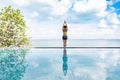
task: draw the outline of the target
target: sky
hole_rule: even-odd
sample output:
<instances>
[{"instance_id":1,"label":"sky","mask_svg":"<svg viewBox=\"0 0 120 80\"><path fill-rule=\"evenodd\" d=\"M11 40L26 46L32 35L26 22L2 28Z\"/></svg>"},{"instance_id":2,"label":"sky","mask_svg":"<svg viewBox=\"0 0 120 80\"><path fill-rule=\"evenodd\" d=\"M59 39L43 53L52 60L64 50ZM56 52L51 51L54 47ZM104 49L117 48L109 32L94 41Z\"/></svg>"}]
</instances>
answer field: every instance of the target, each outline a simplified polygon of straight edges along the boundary
<instances>
[{"instance_id":1,"label":"sky","mask_svg":"<svg viewBox=\"0 0 120 80\"><path fill-rule=\"evenodd\" d=\"M68 29L68 38L71 39L120 39L120 26L119 28L120 22L120 0L0 0L0 8L10 5L15 9L20 9L23 15L26 22L26 24L28 27L27 32L26 34L32 39L61 39L62 35L62 26L65 19L67 21Z\"/></svg>"}]
</instances>

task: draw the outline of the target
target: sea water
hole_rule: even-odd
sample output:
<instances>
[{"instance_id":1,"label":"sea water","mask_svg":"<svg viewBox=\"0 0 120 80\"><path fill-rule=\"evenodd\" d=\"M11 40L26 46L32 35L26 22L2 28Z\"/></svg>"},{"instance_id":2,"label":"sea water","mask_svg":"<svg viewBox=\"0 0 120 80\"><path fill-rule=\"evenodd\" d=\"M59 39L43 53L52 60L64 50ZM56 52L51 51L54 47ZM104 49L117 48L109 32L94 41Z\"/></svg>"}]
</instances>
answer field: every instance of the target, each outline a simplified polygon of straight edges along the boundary
<instances>
[{"instance_id":1,"label":"sea water","mask_svg":"<svg viewBox=\"0 0 120 80\"><path fill-rule=\"evenodd\" d=\"M67 46L70 47L120 47L120 39L68 39L67 42ZM62 47L63 45L63 41L60 39L33 39L35 40L31 40L32 47Z\"/></svg>"}]
</instances>

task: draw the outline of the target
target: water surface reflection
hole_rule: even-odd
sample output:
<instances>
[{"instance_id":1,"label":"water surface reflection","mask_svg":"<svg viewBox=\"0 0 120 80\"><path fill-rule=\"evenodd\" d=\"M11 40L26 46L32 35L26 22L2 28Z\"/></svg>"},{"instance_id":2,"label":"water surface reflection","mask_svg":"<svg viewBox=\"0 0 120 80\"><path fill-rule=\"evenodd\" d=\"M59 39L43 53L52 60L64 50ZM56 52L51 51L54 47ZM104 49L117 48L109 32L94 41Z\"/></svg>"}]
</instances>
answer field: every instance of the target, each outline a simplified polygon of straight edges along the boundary
<instances>
[{"instance_id":1,"label":"water surface reflection","mask_svg":"<svg viewBox=\"0 0 120 80\"><path fill-rule=\"evenodd\" d=\"M2 80L1 78L3 78L3 80L33 80L33 79L36 80L119 80L120 78L120 49L31 49L29 54L26 55L26 57L25 59L25 55L22 56L21 54L14 54L4 55L0 54L1 55L0 62L0 80ZM11 74L13 76L9 79L8 79ZM26 67L26 62L29 65L27 66ZM4 52L5 54L10 51L6 51L8 52ZM12 53L14 53L14 52L13 50ZM1 52L2 54L2 51ZM15 52L16 53L16 50ZM13 57L15 58L12 58ZM14 75L15 74L17 75Z\"/></svg>"},{"instance_id":2,"label":"water surface reflection","mask_svg":"<svg viewBox=\"0 0 120 80\"><path fill-rule=\"evenodd\" d=\"M67 60L68 62L67 52L66 48L64 48L63 53L63 57L62 58L63 62L63 66L62 69L63 67L63 72L65 76L66 76L68 68Z\"/></svg>"}]
</instances>

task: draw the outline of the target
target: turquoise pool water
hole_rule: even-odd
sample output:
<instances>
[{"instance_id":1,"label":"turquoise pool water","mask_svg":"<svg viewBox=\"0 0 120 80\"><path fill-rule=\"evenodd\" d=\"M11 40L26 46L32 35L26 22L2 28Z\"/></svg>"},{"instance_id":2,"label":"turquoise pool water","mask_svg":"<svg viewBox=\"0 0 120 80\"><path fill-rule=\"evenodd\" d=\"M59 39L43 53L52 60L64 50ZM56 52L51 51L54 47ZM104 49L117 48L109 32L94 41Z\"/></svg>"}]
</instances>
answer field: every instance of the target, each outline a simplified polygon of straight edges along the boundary
<instances>
[{"instance_id":1,"label":"turquoise pool water","mask_svg":"<svg viewBox=\"0 0 120 80\"><path fill-rule=\"evenodd\" d=\"M120 80L120 49L84 49L76 48L74 49L31 49L28 51L22 49L18 50L13 50L15 49L9 50L0 50L0 80Z\"/></svg>"}]
</instances>

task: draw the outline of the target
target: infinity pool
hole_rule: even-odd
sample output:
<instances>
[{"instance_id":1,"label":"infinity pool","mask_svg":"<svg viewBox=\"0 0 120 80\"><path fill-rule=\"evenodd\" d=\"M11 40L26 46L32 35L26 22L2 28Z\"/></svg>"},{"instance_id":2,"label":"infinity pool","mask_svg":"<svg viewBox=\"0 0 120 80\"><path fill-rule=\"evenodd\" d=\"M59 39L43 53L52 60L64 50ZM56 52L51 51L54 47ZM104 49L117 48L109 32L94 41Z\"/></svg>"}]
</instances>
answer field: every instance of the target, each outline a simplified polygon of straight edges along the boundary
<instances>
[{"instance_id":1,"label":"infinity pool","mask_svg":"<svg viewBox=\"0 0 120 80\"><path fill-rule=\"evenodd\" d=\"M120 80L120 49L84 49L76 48L74 49L30 49L29 51L19 50L0 50L0 80Z\"/></svg>"}]
</instances>

